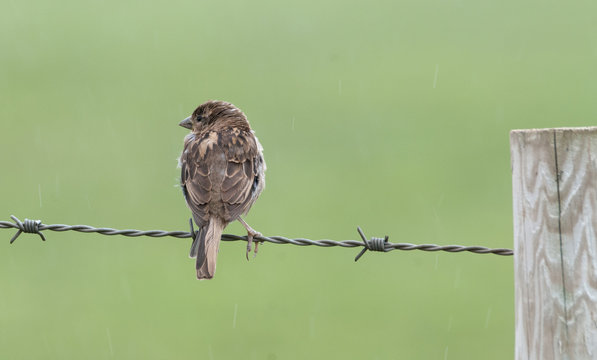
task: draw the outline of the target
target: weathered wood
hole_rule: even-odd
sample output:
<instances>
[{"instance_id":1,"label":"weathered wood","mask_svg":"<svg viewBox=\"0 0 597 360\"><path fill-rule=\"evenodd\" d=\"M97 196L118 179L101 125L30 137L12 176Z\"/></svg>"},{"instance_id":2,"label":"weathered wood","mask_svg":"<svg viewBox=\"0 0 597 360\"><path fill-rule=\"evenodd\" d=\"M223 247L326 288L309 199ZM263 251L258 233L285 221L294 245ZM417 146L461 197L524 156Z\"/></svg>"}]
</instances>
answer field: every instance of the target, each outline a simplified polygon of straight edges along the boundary
<instances>
[{"instance_id":1,"label":"weathered wood","mask_svg":"<svg viewBox=\"0 0 597 360\"><path fill-rule=\"evenodd\" d=\"M544 360L555 359L597 359L597 127L530 130L515 130L510 133L513 186L515 292L515 358Z\"/></svg>"}]
</instances>

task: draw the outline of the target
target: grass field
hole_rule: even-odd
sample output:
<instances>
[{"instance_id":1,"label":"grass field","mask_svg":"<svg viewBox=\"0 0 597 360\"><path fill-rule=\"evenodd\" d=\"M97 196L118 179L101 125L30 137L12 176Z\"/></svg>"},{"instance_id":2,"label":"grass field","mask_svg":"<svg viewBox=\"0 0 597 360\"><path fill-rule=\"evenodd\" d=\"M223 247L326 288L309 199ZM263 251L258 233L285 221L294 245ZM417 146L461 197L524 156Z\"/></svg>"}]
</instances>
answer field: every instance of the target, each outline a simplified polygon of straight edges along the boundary
<instances>
[{"instance_id":1,"label":"grass field","mask_svg":"<svg viewBox=\"0 0 597 360\"><path fill-rule=\"evenodd\" d=\"M0 179L0 221L12 215L56 223L143 229L187 230L189 213L179 188L176 164L186 130L176 124L207 99L229 100L244 110L265 149L268 186L246 220L265 235L341 240L357 238L357 224L370 236L389 235L392 242L455 244L512 248L511 179L508 134L510 129L595 125L597 85L597 6L591 2L449 1L252 1L72 1L6 0L0 4L0 150L3 155ZM196 281L193 261L188 258L189 240L112 237L93 234L47 232L45 244L35 235L22 235L13 246L7 243L14 231L3 230L0 248L0 359L510 359L514 349L513 258L489 255L412 252L368 253L355 264L356 249L263 245L256 259L246 262L243 242L222 244L214 281ZM237 222L226 229L225 233L244 234Z\"/></svg>"}]
</instances>

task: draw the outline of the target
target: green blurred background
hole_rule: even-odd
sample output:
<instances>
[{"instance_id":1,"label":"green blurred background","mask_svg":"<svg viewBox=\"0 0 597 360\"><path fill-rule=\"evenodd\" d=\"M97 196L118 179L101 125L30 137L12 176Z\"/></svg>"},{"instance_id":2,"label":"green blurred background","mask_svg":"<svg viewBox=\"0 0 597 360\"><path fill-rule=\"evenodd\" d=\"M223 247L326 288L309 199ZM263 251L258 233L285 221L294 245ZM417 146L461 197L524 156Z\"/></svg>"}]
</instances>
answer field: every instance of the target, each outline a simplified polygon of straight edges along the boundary
<instances>
[{"instance_id":1,"label":"green blurred background","mask_svg":"<svg viewBox=\"0 0 597 360\"><path fill-rule=\"evenodd\" d=\"M512 247L511 188L508 130L519 128L595 125L597 84L597 7L594 2L495 1L214 1L73 1L5 0L0 3L0 148L2 155L0 221L13 215L57 223L144 229L187 230L189 213L177 184L179 173L176 164L186 130L176 125L205 99L226 99L244 110L264 147L268 168L266 189L246 220L263 234L316 239L357 239L357 224L370 236L390 235L390 241ZM184 359L508 359L514 354L513 258L487 255L414 252L368 253L356 264L353 259L359 249L301 247L264 244L256 260L244 260L244 242L224 243L220 250L217 276L211 281L198 282L188 252L190 240L113 237L92 234L46 232L47 242L28 234L8 246L14 231L3 230L0 251L0 358L5 359ZM224 232L244 234L237 222Z\"/></svg>"}]
</instances>

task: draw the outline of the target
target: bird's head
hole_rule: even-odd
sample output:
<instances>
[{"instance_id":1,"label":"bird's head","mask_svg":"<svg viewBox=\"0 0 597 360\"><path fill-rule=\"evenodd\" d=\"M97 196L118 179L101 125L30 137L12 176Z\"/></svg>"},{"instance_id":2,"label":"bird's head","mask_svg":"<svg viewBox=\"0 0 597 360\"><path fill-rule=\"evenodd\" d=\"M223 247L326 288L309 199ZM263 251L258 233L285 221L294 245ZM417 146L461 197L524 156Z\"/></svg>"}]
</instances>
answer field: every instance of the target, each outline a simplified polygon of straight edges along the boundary
<instances>
[{"instance_id":1,"label":"bird's head","mask_svg":"<svg viewBox=\"0 0 597 360\"><path fill-rule=\"evenodd\" d=\"M223 128L236 127L249 129L249 124L246 117L242 111L232 104L227 102L216 100L211 100L202 104L196 108L192 115L181 121L179 125L188 129L196 133L200 133L204 131L219 130Z\"/></svg>"}]
</instances>

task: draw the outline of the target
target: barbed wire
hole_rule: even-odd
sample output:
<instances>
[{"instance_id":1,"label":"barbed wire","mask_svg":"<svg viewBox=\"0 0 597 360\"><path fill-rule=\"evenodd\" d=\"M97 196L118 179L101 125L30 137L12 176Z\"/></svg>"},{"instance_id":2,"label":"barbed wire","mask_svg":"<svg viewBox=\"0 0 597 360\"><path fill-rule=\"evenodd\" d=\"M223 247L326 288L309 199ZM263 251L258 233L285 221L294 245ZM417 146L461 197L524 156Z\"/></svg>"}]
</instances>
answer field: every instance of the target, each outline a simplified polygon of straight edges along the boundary
<instances>
[{"instance_id":1,"label":"barbed wire","mask_svg":"<svg viewBox=\"0 0 597 360\"><path fill-rule=\"evenodd\" d=\"M255 241L279 244L291 244L300 246L339 247L351 248L356 247L364 247L355 258L355 262L368 250L382 252L388 252L394 250L402 250L406 251L417 250L434 252L441 251L454 253L459 252L468 252L478 254L490 254L506 256L513 256L513 250L502 248L495 249L479 246L444 245L428 244L392 243L388 241L389 237L380 238L372 237L369 241L361 228L356 227L362 241L354 240L335 241L326 239L318 240L313 240L302 238L291 239L280 236L258 236L254 238ZM10 245L23 233L38 234L42 240L47 241L42 232L48 230L61 232L66 231L74 231L86 233L98 233L104 235L120 235L132 237L148 236L153 237L163 237L190 238L194 236L193 232L177 231L151 230L145 231L141 230L129 229L120 230L106 227L98 228L87 225L44 224L39 220L26 219L22 223L15 215L10 216L14 222L0 221L0 228L11 229L18 229L17 233L10 239ZM248 241L247 236L240 236L229 234L222 234L221 241Z\"/></svg>"}]
</instances>

